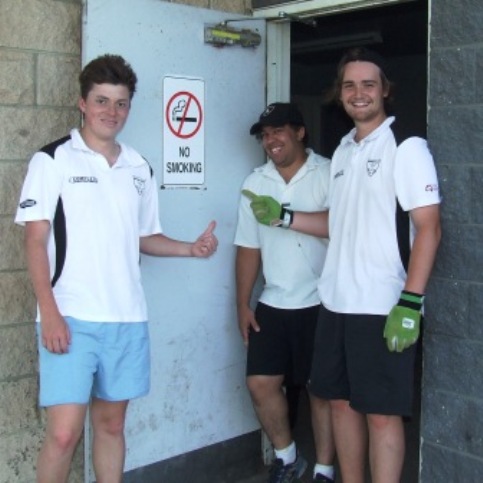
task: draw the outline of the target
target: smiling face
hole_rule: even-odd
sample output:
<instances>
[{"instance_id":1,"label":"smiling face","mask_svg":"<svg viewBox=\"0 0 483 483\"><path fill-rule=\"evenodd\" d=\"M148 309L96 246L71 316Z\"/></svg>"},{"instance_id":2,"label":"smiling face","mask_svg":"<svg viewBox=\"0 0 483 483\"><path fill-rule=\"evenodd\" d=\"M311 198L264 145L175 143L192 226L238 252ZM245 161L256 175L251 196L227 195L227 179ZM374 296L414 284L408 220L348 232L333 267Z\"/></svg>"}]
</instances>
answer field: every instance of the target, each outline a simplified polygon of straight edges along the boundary
<instances>
[{"instance_id":1,"label":"smiling face","mask_svg":"<svg viewBox=\"0 0 483 483\"><path fill-rule=\"evenodd\" d=\"M279 127L264 126L260 134L261 142L266 153L274 163L276 167L280 169L292 166L294 163L298 163L301 157L305 160L305 150L302 140L306 131L303 127L295 128L287 124Z\"/></svg>"},{"instance_id":2,"label":"smiling face","mask_svg":"<svg viewBox=\"0 0 483 483\"><path fill-rule=\"evenodd\" d=\"M363 129L370 132L382 123L386 117L384 105L384 100L388 95L388 89L384 88L379 67L372 62L362 61L354 61L346 64L344 70L340 91L340 100L346 112L353 120L358 129Z\"/></svg>"},{"instance_id":3,"label":"smiling face","mask_svg":"<svg viewBox=\"0 0 483 483\"><path fill-rule=\"evenodd\" d=\"M130 94L128 89L125 85L101 84L94 84L92 88L88 93L86 97L79 100L79 107L84 116L84 124L81 130L83 135L88 139L95 140L99 142L113 142L118 134L123 128L128 116L130 108Z\"/></svg>"}]
</instances>

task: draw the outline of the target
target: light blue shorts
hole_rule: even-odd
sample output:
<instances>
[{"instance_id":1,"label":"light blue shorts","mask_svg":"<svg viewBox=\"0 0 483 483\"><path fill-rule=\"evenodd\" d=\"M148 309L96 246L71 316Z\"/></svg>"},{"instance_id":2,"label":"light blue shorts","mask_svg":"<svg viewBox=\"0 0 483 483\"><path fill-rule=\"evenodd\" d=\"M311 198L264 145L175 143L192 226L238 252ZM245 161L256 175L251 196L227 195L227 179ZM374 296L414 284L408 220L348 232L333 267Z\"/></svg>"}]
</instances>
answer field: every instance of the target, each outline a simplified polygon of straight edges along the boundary
<instances>
[{"instance_id":1,"label":"light blue shorts","mask_svg":"<svg viewBox=\"0 0 483 483\"><path fill-rule=\"evenodd\" d=\"M135 323L115 323L82 321L71 317L65 318L71 332L71 343L67 354L54 354L43 348L39 335L41 325L37 323L40 373L40 389L39 402L42 407L62 404L87 404L92 396L107 401L122 401L144 396L150 391L150 354L148 326L147 322Z\"/></svg>"}]
</instances>

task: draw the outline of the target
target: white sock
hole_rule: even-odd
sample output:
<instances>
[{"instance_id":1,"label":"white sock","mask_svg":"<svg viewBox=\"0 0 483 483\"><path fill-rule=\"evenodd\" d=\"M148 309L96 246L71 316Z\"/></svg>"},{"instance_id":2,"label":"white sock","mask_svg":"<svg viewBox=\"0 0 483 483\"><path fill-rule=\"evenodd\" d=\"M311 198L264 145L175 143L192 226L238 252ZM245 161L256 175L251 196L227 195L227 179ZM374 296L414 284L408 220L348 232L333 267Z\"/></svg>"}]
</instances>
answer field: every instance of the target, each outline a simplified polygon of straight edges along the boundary
<instances>
[{"instance_id":1,"label":"white sock","mask_svg":"<svg viewBox=\"0 0 483 483\"><path fill-rule=\"evenodd\" d=\"M292 443L287 447L280 450L275 449L275 454L277 459L282 459L285 465L295 462L297 455L296 446L294 441L292 441Z\"/></svg>"},{"instance_id":2,"label":"white sock","mask_svg":"<svg viewBox=\"0 0 483 483\"><path fill-rule=\"evenodd\" d=\"M333 479L334 477L334 467L332 466L325 465L319 464L317 463L314 467L314 471L313 475L314 479L317 474L320 474L329 478Z\"/></svg>"}]
</instances>

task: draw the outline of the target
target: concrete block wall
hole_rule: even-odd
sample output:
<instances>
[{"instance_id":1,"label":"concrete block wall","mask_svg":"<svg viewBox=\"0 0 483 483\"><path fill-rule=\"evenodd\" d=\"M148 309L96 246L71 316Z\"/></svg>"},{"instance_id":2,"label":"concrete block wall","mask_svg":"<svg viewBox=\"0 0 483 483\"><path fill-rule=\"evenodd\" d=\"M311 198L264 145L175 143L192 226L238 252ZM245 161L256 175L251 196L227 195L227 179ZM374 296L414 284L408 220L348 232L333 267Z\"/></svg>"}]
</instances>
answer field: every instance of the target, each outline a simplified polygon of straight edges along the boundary
<instances>
[{"instance_id":1,"label":"concrete block wall","mask_svg":"<svg viewBox=\"0 0 483 483\"><path fill-rule=\"evenodd\" d=\"M167 0L168 2L178 4L182 4L214 10L237 13L242 14L249 14L251 11L251 0Z\"/></svg>"},{"instance_id":2,"label":"concrete block wall","mask_svg":"<svg viewBox=\"0 0 483 483\"><path fill-rule=\"evenodd\" d=\"M483 33L481 26L483 19L483 3L479 0L468 0L457 6L453 0L431 0L430 68L429 73L429 114L428 139L437 162L443 198L442 212L443 238L427 299L427 317L425 330L422 415L421 482L432 483L441 481L475 483L483 480L483 329L483 139Z\"/></svg>"},{"instance_id":3,"label":"concrete block wall","mask_svg":"<svg viewBox=\"0 0 483 483\"><path fill-rule=\"evenodd\" d=\"M82 0L0 0L0 328L0 483L30 483L35 481L36 458L43 436L45 416L37 407L37 358L34 327L35 301L27 273L23 249L23 229L14 225L13 220L21 186L29 158L39 148L65 134L73 127L79 125L80 118L76 107L78 92L77 78L81 67L81 38ZM172 2L236 13L250 13L251 0L192 0ZM84 482L83 459L83 444L77 450L69 483Z\"/></svg>"},{"instance_id":4,"label":"concrete block wall","mask_svg":"<svg viewBox=\"0 0 483 483\"><path fill-rule=\"evenodd\" d=\"M37 356L34 326L35 301L27 273L23 249L23 229L12 224L27 163L33 152L47 143L65 134L71 127L79 124L79 116L76 108L77 94L77 76L80 68L81 0L2 0L0 4L0 254L0 483L30 483L35 480L35 462L43 434L45 419L37 404ZM70 482L83 482L82 444L77 453Z\"/></svg>"}]
</instances>

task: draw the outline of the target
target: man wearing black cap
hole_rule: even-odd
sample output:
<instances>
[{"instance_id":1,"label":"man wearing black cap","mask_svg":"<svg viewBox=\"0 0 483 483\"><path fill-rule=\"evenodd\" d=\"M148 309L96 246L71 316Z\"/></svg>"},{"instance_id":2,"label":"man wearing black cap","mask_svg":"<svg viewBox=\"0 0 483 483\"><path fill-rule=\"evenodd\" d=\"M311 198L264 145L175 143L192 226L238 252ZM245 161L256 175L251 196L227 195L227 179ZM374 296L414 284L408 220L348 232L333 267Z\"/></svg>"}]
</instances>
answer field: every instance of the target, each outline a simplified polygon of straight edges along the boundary
<instances>
[{"instance_id":1,"label":"man wearing black cap","mask_svg":"<svg viewBox=\"0 0 483 483\"><path fill-rule=\"evenodd\" d=\"M273 103L268 106L250 130L261 142L269 161L249 175L244 182L235 241L237 246L236 269L238 319L243 339L248 348L247 363L247 385L259 420L274 447L276 459L270 471L269 483L288 483L296 480L305 470L307 463L297 450L291 434L287 399L283 389L284 381L305 387L310 373L314 337L320 302L317 292L317 284L325 258L327 240L295 232L284 233L258 223L250 207L253 193L262 193L272 196L291 209L307 211L319 211L325 208L328 191L329 161L306 148L307 135L303 117L295 105L288 103ZM329 403L317 398L316 424L318 429L314 434L317 452L317 464L314 470L314 481L332 482L334 449L330 419ZM255 311L249 306L252 292L261 266L265 283ZM283 225L290 220L282 220Z\"/></svg>"},{"instance_id":2,"label":"man wearing black cap","mask_svg":"<svg viewBox=\"0 0 483 483\"><path fill-rule=\"evenodd\" d=\"M424 295L441 237L438 182L433 160L425 140L417 136L399 140L395 118L387 115L386 105L391 93L391 85L386 76L387 69L382 59L374 52L360 48L349 51L340 61L333 96L353 120L355 127L343 138L331 161L329 211L324 213L293 213L274 202L277 198L253 197L252 208L259 222L277 226L277 219L288 219L282 225L301 232L321 236L330 235L330 243L318 289L322 303L316 338L309 389L314 398L329 399L338 458L344 483L363 483L367 439L372 483L399 483L404 460L405 442L402 416L410 416L412 411L414 361L421 320Z\"/></svg>"}]
</instances>

